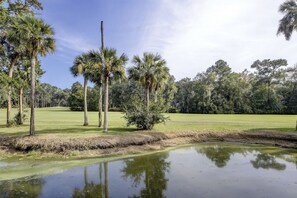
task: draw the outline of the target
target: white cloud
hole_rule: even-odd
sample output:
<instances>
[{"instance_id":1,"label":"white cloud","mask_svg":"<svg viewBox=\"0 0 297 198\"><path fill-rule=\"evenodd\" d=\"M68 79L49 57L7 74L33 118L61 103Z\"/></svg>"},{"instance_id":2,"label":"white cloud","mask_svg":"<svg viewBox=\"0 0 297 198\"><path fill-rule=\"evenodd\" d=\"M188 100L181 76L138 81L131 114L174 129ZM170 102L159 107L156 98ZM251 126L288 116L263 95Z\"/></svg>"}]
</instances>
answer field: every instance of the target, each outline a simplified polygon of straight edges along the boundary
<instances>
[{"instance_id":1,"label":"white cloud","mask_svg":"<svg viewBox=\"0 0 297 198\"><path fill-rule=\"evenodd\" d=\"M277 26L282 15L278 13L278 7L284 0L223 0L187 0L183 1L179 0L162 0L158 9L151 14L147 20L150 25L143 32L141 40L141 51L147 51L160 52L167 61L172 73L179 79L185 77L194 77L197 72L203 71L214 63L217 59L223 59L227 61L234 71L241 71L246 68L249 69L252 62L258 59L271 58L271 59L286 58L290 64L295 64L297 56L297 35L294 34L290 42L286 41L283 36L276 37Z\"/></svg>"},{"instance_id":2,"label":"white cloud","mask_svg":"<svg viewBox=\"0 0 297 198\"><path fill-rule=\"evenodd\" d=\"M85 52L92 49L96 49L96 45L93 45L92 42L85 38L80 35L76 34L63 32L59 32L56 37L57 40L58 50L59 51L67 53L75 51L76 52Z\"/></svg>"}]
</instances>

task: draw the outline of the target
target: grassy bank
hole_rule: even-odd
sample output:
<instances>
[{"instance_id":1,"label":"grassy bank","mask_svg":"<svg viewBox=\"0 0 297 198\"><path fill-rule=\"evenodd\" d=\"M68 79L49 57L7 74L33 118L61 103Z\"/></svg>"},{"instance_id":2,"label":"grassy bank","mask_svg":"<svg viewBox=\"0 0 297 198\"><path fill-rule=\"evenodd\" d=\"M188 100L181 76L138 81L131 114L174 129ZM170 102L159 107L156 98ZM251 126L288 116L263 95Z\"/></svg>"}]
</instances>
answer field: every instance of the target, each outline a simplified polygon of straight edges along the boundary
<instances>
[{"instance_id":1,"label":"grassy bank","mask_svg":"<svg viewBox=\"0 0 297 198\"><path fill-rule=\"evenodd\" d=\"M158 124L153 131L170 133L181 132L189 132L210 131L214 132L235 131L271 130L278 131L294 132L294 129L297 116L293 115L214 115L192 114L167 114L171 119L165 124ZM45 108L41 109L36 109L36 128L38 137L55 138L55 137L64 138L103 136L102 129L98 128L98 112L89 112L89 126L87 127L82 126L83 122L83 112L73 112L66 108ZM134 127L127 127L122 113L118 112L109 112L109 135L122 135L136 131ZM0 136L12 136L27 135L29 128L29 120L26 121L24 126L19 127L7 128L5 126L5 121L6 113L5 109L0 109ZM13 114L16 114L16 109L13 109Z\"/></svg>"}]
</instances>

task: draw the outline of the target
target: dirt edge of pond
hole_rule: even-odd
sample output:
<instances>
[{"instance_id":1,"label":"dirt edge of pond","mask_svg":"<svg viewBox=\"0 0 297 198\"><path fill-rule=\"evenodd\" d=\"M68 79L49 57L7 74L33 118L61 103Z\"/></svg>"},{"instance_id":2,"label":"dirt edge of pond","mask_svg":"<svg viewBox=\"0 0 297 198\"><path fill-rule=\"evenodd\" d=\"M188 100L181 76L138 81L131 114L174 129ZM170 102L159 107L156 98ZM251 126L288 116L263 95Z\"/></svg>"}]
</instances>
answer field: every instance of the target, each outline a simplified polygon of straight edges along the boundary
<instances>
[{"instance_id":1,"label":"dirt edge of pond","mask_svg":"<svg viewBox=\"0 0 297 198\"><path fill-rule=\"evenodd\" d=\"M141 132L130 134L123 136L101 136L90 138L76 138L62 139L56 138L46 139L38 136L34 137L27 136L19 137L0 137L0 153L25 155L32 152L37 152L45 155L50 154L57 156L65 157L69 156L86 157L131 154L140 153L145 151L158 150L179 145L206 142L232 142L250 144L257 144L274 146L297 149L297 134L281 132L265 131L250 131L248 132L223 132L219 133L211 132L188 132L172 133L150 132Z\"/></svg>"}]
</instances>

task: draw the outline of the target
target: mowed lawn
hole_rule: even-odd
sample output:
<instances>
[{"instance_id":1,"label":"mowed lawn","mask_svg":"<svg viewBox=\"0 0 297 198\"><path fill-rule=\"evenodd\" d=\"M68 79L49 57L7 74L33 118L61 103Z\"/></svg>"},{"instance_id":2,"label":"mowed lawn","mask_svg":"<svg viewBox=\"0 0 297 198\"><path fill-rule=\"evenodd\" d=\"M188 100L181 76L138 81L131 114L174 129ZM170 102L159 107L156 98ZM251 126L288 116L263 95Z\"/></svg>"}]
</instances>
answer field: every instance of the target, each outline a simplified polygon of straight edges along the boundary
<instances>
[{"instance_id":1,"label":"mowed lawn","mask_svg":"<svg viewBox=\"0 0 297 198\"><path fill-rule=\"evenodd\" d=\"M294 131L297 117L296 115L242 115L202 114L166 114L170 119L164 124L157 124L154 131L165 132L179 132L202 131L212 131L216 132L231 131L239 131L262 130L266 129L280 131ZM83 112L75 112L71 111L67 108L43 108L41 109L36 109L36 132L37 136L54 137L58 136L63 137L77 137L82 136L87 137L101 135L106 135L102 133L102 129L98 128L98 112L89 112L89 126L86 127L82 126L83 122ZM127 127L125 119L123 118L124 114L119 112L109 112L109 135L123 135L128 133L135 132L135 127ZM0 109L0 135L24 135L28 134L29 126L29 108L27 114L28 119L27 119L24 126L8 128L5 127L6 119L6 109ZM17 110L13 108L13 116Z\"/></svg>"}]
</instances>

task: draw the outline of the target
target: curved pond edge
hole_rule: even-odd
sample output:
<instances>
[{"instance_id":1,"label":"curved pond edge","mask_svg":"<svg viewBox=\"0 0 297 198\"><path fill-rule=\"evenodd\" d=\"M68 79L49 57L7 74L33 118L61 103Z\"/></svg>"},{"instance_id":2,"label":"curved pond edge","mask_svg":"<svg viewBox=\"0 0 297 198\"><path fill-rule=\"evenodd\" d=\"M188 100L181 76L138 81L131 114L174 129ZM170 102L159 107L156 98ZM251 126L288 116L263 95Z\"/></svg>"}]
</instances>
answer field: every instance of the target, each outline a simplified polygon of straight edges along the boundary
<instances>
[{"instance_id":1,"label":"curved pond edge","mask_svg":"<svg viewBox=\"0 0 297 198\"><path fill-rule=\"evenodd\" d=\"M110 162L148 155L160 153L167 152L180 149L187 149L193 147L200 146L202 147L207 146L220 145L235 147L260 149L264 149L267 153L267 149L272 155L276 151L279 155L279 150L277 150L280 147L270 146L265 146L257 144L253 144L225 142L201 142L203 143L187 144L179 145L172 147L168 147L161 150L147 151L140 153L136 154L122 155L115 155L103 157L95 157L82 159L54 160L27 161L23 161L19 163L14 163L8 162L6 167L0 167L0 181L8 181L12 180L16 181L21 180L29 180L40 177L59 173L75 168L87 166L100 163ZM284 148L284 151L290 151L295 153L295 149ZM295 157L297 161L297 152Z\"/></svg>"},{"instance_id":2,"label":"curved pond edge","mask_svg":"<svg viewBox=\"0 0 297 198\"><path fill-rule=\"evenodd\" d=\"M124 136L109 136L80 139L71 139L55 141L42 139L38 137L31 137L7 138L4 143L2 138L0 145L0 161L4 161L7 165L0 167L0 180L8 180L34 176L47 175L63 171L80 166L85 166L106 161L111 161L160 152L168 151L174 149L192 145L198 143L208 143L220 142L237 143L249 145L257 144L277 147L297 149L297 134L291 133L264 131L259 132L226 132L222 133L204 132L189 132L169 134L171 133L145 132L131 134Z\"/></svg>"},{"instance_id":3,"label":"curved pond edge","mask_svg":"<svg viewBox=\"0 0 297 198\"><path fill-rule=\"evenodd\" d=\"M297 133L292 133L268 131L236 132L232 131L230 132L188 132L172 133L150 132L144 132L132 133L127 135L117 136L100 136L88 138L69 138L65 139L53 138L43 138L38 136L8 137L0 137L0 160L10 155L14 157L18 157L20 160L28 158L37 159L48 158L50 159L55 158L59 159L60 158L84 158L113 155L122 155L139 153L150 150L158 150L174 146L185 144L190 144L204 142L234 142L250 144L258 144L297 149Z\"/></svg>"}]
</instances>

